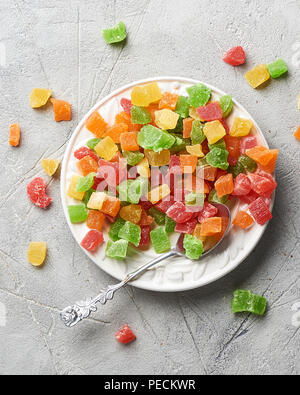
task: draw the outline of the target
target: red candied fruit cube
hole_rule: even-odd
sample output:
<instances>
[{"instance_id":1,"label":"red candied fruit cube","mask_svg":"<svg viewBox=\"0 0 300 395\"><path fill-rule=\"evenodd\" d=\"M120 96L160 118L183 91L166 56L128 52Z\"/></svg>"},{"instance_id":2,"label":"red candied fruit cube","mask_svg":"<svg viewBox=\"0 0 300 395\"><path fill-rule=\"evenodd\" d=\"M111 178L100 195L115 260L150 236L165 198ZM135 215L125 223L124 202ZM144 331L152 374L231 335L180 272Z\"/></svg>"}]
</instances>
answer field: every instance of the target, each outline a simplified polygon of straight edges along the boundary
<instances>
[{"instance_id":1,"label":"red candied fruit cube","mask_svg":"<svg viewBox=\"0 0 300 395\"><path fill-rule=\"evenodd\" d=\"M251 182L248 177L248 176L242 173L235 178L234 185L234 190L233 195L238 196L244 196L249 194L252 188L251 186Z\"/></svg>"},{"instance_id":2,"label":"red candied fruit cube","mask_svg":"<svg viewBox=\"0 0 300 395\"><path fill-rule=\"evenodd\" d=\"M99 159L95 152L88 148L83 146L84 147L82 147L78 149L74 152L74 157L79 160L80 160L85 157L88 156L92 157L95 161L98 161Z\"/></svg>"},{"instance_id":3,"label":"red candied fruit cube","mask_svg":"<svg viewBox=\"0 0 300 395\"><path fill-rule=\"evenodd\" d=\"M27 192L28 196L33 204L34 204L38 207L45 209L49 206L52 200L49 196L46 195L46 188L47 186L45 182L42 178L38 177L37 177L30 182L27 187Z\"/></svg>"},{"instance_id":4,"label":"red candied fruit cube","mask_svg":"<svg viewBox=\"0 0 300 395\"><path fill-rule=\"evenodd\" d=\"M276 182L271 175L266 176L262 175L254 174L249 174L249 177L251 182L252 190L253 190L259 195L263 197L270 197L276 188L277 187L277 183Z\"/></svg>"},{"instance_id":5,"label":"red candied fruit cube","mask_svg":"<svg viewBox=\"0 0 300 395\"><path fill-rule=\"evenodd\" d=\"M217 215L218 209L214 206L211 204L207 202L205 202L203 208L198 215L198 222L201 223L206 219L211 217L215 217Z\"/></svg>"},{"instance_id":6,"label":"red candied fruit cube","mask_svg":"<svg viewBox=\"0 0 300 395\"><path fill-rule=\"evenodd\" d=\"M246 150L256 147L258 145L257 142L257 138L253 136L247 136L242 138L241 137L240 144L240 150L243 155L247 154L246 153Z\"/></svg>"},{"instance_id":7,"label":"red candied fruit cube","mask_svg":"<svg viewBox=\"0 0 300 395\"><path fill-rule=\"evenodd\" d=\"M150 242L150 236L151 226L149 225L144 225L146 226L141 226L141 238L140 242L139 247L144 247L149 246Z\"/></svg>"},{"instance_id":8,"label":"red candied fruit cube","mask_svg":"<svg viewBox=\"0 0 300 395\"><path fill-rule=\"evenodd\" d=\"M127 324L126 324L122 326L122 327L115 335L116 340L120 342L121 343L126 344L131 342L136 339L136 337L135 335Z\"/></svg>"},{"instance_id":9,"label":"red candied fruit cube","mask_svg":"<svg viewBox=\"0 0 300 395\"><path fill-rule=\"evenodd\" d=\"M223 119L219 121L222 123L222 124L227 134L229 133L230 129L229 125L228 124L226 119Z\"/></svg>"},{"instance_id":10,"label":"red candied fruit cube","mask_svg":"<svg viewBox=\"0 0 300 395\"><path fill-rule=\"evenodd\" d=\"M206 105L207 106L202 106L197 108L196 111L200 117L203 121L208 122L218 120L222 120L223 116L222 110L219 103L218 102L214 102Z\"/></svg>"},{"instance_id":11,"label":"red candied fruit cube","mask_svg":"<svg viewBox=\"0 0 300 395\"><path fill-rule=\"evenodd\" d=\"M88 232L84 238L81 243L81 246L85 249L90 252L95 252L97 249L104 241L103 233L96 230L92 230Z\"/></svg>"},{"instance_id":12,"label":"red candied fruit cube","mask_svg":"<svg viewBox=\"0 0 300 395\"><path fill-rule=\"evenodd\" d=\"M187 211L186 206L181 202L176 202L167 210L166 214L177 223L183 223L189 220L193 217L193 213Z\"/></svg>"},{"instance_id":13,"label":"red candied fruit cube","mask_svg":"<svg viewBox=\"0 0 300 395\"><path fill-rule=\"evenodd\" d=\"M122 98L120 102L121 105L123 109L127 114L131 115L131 112L132 104L131 100L124 98Z\"/></svg>"},{"instance_id":14,"label":"red candied fruit cube","mask_svg":"<svg viewBox=\"0 0 300 395\"><path fill-rule=\"evenodd\" d=\"M167 196L167 198L161 201L155 205L155 209L156 208L160 211L164 213L166 213L169 208L175 203L174 197L170 196Z\"/></svg>"},{"instance_id":15,"label":"red candied fruit cube","mask_svg":"<svg viewBox=\"0 0 300 395\"><path fill-rule=\"evenodd\" d=\"M99 163L99 167L97 175L97 178L101 178L105 180L109 186L114 187L120 184L125 178L126 180L127 171L122 161L118 162L109 162L103 159L100 159Z\"/></svg>"},{"instance_id":16,"label":"red candied fruit cube","mask_svg":"<svg viewBox=\"0 0 300 395\"><path fill-rule=\"evenodd\" d=\"M177 223L175 227L175 232L187 234L193 234L195 228L198 223L197 219L195 218L183 223Z\"/></svg>"},{"instance_id":17,"label":"red candied fruit cube","mask_svg":"<svg viewBox=\"0 0 300 395\"><path fill-rule=\"evenodd\" d=\"M253 202L249 205L249 210L252 215L256 221L259 225L263 225L267 222L272 219L272 214L269 209L267 204L266 203L263 198L259 197Z\"/></svg>"},{"instance_id":18,"label":"red candied fruit cube","mask_svg":"<svg viewBox=\"0 0 300 395\"><path fill-rule=\"evenodd\" d=\"M145 211L149 210L152 206L153 208L153 204L149 201L143 196L140 200L139 203Z\"/></svg>"},{"instance_id":19,"label":"red candied fruit cube","mask_svg":"<svg viewBox=\"0 0 300 395\"><path fill-rule=\"evenodd\" d=\"M181 168L180 161L180 157L176 155L172 155L170 158L169 167L169 172L170 172L174 174L181 174Z\"/></svg>"},{"instance_id":20,"label":"red candied fruit cube","mask_svg":"<svg viewBox=\"0 0 300 395\"><path fill-rule=\"evenodd\" d=\"M252 190L246 195L240 195L239 197L240 201L246 204L250 204L256 200L259 196L257 193Z\"/></svg>"},{"instance_id":21,"label":"red candied fruit cube","mask_svg":"<svg viewBox=\"0 0 300 395\"><path fill-rule=\"evenodd\" d=\"M233 66L238 66L244 64L246 60L246 57L244 49L240 46L237 46L232 48L226 52L223 58L224 62L225 62Z\"/></svg>"}]
</instances>

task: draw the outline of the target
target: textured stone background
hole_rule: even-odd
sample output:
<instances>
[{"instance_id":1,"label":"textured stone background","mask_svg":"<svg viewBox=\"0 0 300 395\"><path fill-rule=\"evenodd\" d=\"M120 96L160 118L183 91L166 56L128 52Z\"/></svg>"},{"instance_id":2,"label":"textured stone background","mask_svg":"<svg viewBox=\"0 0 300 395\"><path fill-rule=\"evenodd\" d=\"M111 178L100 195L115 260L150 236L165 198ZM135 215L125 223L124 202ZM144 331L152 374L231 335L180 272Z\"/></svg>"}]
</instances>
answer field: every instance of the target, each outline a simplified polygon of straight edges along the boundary
<instances>
[{"instance_id":1,"label":"textured stone background","mask_svg":"<svg viewBox=\"0 0 300 395\"><path fill-rule=\"evenodd\" d=\"M291 134L300 122L296 99L299 92L300 60L299 1L285 0L217 0L142 0L138 1L108 0L0 0L0 49L6 48L6 65L0 65L0 233L0 374L189 374L285 374L300 373L300 331L292 323L292 307L300 298L299 239L300 146ZM112 90L132 81L158 75L180 75L206 81L235 96L255 117L272 147L280 148L278 175L279 186L274 213L275 217L256 250L234 273L210 286L181 294L159 294L128 288L116 296L115 300L88 320L72 330L63 327L58 315L60 309L84 296L92 296L113 280L88 260L74 242L63 215L59 194L59 177L49 181L49 191L54 200L51 210L43 211L31 205L26 196L26 185L34 176L43 175L39 162L42 157L62 157L71 134L81 117L101 98ZM56 124L50 108L35 112L29 107L28 96L33 87L51 87L56 97L68 100L73 104L73 122ZM290 66L289 76L270 83L265 89L255 91L246 84L243 77L245 71L256 64L270 61L279 56L284 57ZM230 311L231 293L238 287L249 288L269 299L269 311L266 317L233 316ZM126 45L108 47L101 38L101 29L121 20L126 23L129 33ZM49 251L46 265L38 271L27 263L26 250L30 240L48 241ZM222 55L230 46L238 44L244 45L248 56L248 65L234 69L221 62ZM113 333L125 322L129 322L139 338L127 348L114 341ZM19 120L23 130L22 145L14 150L8 146L8 124Z\"/></svg>"}]
</instances>

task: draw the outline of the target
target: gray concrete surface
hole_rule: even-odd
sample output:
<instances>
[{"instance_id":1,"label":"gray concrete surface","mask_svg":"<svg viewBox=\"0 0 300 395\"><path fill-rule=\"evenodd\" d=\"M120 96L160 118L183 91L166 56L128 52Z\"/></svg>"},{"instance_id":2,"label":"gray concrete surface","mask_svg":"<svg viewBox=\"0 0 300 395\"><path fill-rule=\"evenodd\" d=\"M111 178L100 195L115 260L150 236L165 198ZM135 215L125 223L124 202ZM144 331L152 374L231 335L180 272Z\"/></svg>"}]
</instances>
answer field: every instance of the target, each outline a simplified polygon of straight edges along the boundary
<instances>
[{"instance_id":1,"label":"gray concrete surface","mask_svg":"<svg viewBox=\"0 0 300 395\"><path fill-rule=\"evenodd\" d=\"M175 0L113 0L0 0L0 129L0 233L0 374L279 374L300 374L300 333L296 311L300 296L299 238L300 144L291 135L300 122L296 99L299 92L300 54L299 0L262 0ZM54 202L50 210L43 211L33 206L26 197L26 185L34 176L43 175L39 162L42 157L49 156L62 158L69 138L79 120L98 100L112 90L132 81L156 75L179 75L204 80L235 96L256 118L271 146L280 148L278 175L279 186L274 213L275 217L256 250L234 273L208 287L181 294L160 294L129 288L118 295L113 302L84 323L72 330L63 327L58 315L60 309L82 297L95 294L102 287L111 283L112 279L92 264L76 245L64 219L59 194L59 176L50 181L49 190ZM50 107L36 112L29 107L29 93L33 87L48 87L53 89L55 96L71 101L74 113L72 122L56 124ZM285 57L291 71L287 77L271 83L262 90L255 91L246 84L243 76L246 70L259 63L271 61L278 56ZM269 311L266 317L233 316L230 311L231 294L237 287L248 288L267 297L269 302ZM126 23L129 33L127 45L107 46L101 38L101 29L121 20ZM30 240L48 241L49 252L46 265L38 270L27 264L26 251ZM220 60L225 50L236 44L242 44L247 52L248 64L235 70ZM137 335L137 341L125 348L113 339L114 332L125 322L130 324ZM8 125L17 120L23 131L21 147L14 149L8 146Z\"/></svg>"}]
</instances>

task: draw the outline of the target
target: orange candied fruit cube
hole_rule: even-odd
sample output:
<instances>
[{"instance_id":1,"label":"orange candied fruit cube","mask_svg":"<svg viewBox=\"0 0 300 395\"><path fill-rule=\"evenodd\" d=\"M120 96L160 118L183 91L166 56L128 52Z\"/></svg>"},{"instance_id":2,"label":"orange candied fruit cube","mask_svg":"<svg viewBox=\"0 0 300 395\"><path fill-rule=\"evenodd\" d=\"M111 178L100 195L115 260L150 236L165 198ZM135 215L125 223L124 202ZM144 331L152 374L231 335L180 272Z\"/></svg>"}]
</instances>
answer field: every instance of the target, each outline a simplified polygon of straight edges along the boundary
<instances>
[{"instance_id":1,"label":"orange candied fruit cube","mask_svg":"<svg viewBox=\"0 0 300 395\"><path fill-rule=\"evenodd\" d=\"M300 125L297 130L294 134L294 137L300 141Z\"/></svg>"},{"instance_id":2,"label":"orange candied fruit cube","mask_svg":"<svg viewBox=\"0 0 300 395\"><path fill-rule=\"evenodd\" d=\"M183 120L183 137L186 138L190 138L191 136L192 127L194 120L193 118L187 118Z\"/></svg>"},{"instance_id":3,"label":"orange candied fruit cube","mask_svg":"<svg viewBox=\"0 0 300 395\"><path fill-rule=\"evenodd\" d=\"M143 226L147 226L152 224L154 222L154 218L152 216L148 215L146 211L142 208L141 218L139 224L139 225Z\"/></svg>"},{"instance_id":4,"label":"orange candied fruit cube","mask_svg":"<svg viewBox=\"0 0 300 395\"><path fill-rule=\"evenodd\" d=\"M106 195L101 211L103 213L111 216L114 217L117 215L120 209L120 200L116 197Z\"/></svg>"},{"instance_id":5,"label":"orange candied fruit cube","mask_svg":"<svg viewBox=\"0 0 300 395\"><path fill-rule=\"evenodd\" d=\"M197 175L198 177L208 181L214 181L216 178L218 169L209 165L205 165L205 166L200 168L197 173Z\"/></svg>"},{"instance_id":6,"label":"orange candied fruit cube","mask_svg":"<svg viewBox=\"0 0 300 395\"><path fill-rule=\"evenodd\" d=\"M12 146L19 146L21 134L21 130L18 123L14 123L16 124L10 125L10 127L9 144Z\"/></svg>"},{"instance_id":7,"label":"orange candied fruit cube","mask_svg":"<svg viewBox=\"0 0 300 395\"><path fill-rule=\"evenodd\" d=\"M96 172L97 174L98 169L98 165L97 161L93 158L89 156L86 156L80 160L77 164L78 168L82 173L85 176L93 172Z\"/></svg>"},{"instance_id":8,"label":"orange candied fruit cube","mask_svg":"<svg viewBox=\"0 0 300 395\"><path fill-rule=\"evenodd\" d=\"M99 111L94 111L87 120L85 124L86 128L98 138L101 138L105 131L107 126L107 124L103 118L98 112Z\"/></svg>"},{"instance_id":9,"label":"orange candied fruit cube","mask_svg":"<svg viewBox=\"0 0 300 395\"><path fill-rule=\"evenodd\" d=\"M173 94L169 92L164 92L162 95L162 97L159 103L159 109L166 109L175 110L177 103L178 99L178 95L177 94Z\"/></svg>"},{"instance_id":10,"label":"orange candied fruit cube","mask_svg":"<svg viewBox=\"0 0 300 395\"><path fill-rule=\"evenodd\" d=\"M181 169L183 173L194 173L196 169L198 161L198 157L193 155L180 155L180 161Z\"/></svg>"},{"instance_id":11,"label":"orange candied fruit cube","mask_svg":"<svg viewBox=\"0 0 300 395\"><path fill-rule=\"evenodd\" d=\"M94 229L100 231L102 230L104 219L105 221L105 215L99 211L95 210L90 210L88 214L87 223L87 227L91 229Z\"/></svg>"},{"instance_id":12,"label":"orange candied fruit cube","mask_svg":"<svg viewBox=\"0 0 300 395\"><path fill-rule=\"evenodd\" d=\"M224 136L224 138L227 150L228 151L230 156L236 159L238 159L240 155L240 140L239 138L228 135Z\"/></svg>"},{"instance_id":13,"label":"orange candied fruit cube","mask_svg":"<svg viewBox=\"0 0 300 395\"><path fill-rule=\"evenodd\" d=\"M50 100L53 105L53 107L55 119L56 122L65 121L70 121L72 117L71 108L71 104L65 101L52 98Z\"/></svg>"},{"instance_id":14,"label":"orange candied fruit cube","mask_svg":"<svg viewBox=\"0 0 300 395\"><path fill-rule=\"evenodd\" d=\"M254 221L252 217L246 212L242 210L240 210L236 215L232 223L237 226L238 226L243 229L246 229L252 225Z\"/></svg>"},{"instance_id":15,"label":"orange candied fruit cube","mask_svg":"<svg viewBox=\"0 0 300 395\"><path fill-rule=\"evenodd\" d=\"M137 136L135 132L129 132L125 133L122 133L120 137L120 139L121 147L122 151L137 151L139 150L139 146L137 140Z\"/></svg>"},{"instance_id":16,"label":"orange candied fruit cube","mask_svg":"<svg viewBox=\"0 0 300 395\"><path fill-rule=\"evenodd\" d=\"M270 150L270 151L273 155L273 157L267 165L263 166L264 165L259 165L259 168L264 171L268 173L273 173L275 169L278 156L279 151L278 149Z\"/></svg>"},{"instance_id":17,"label":"orange candied fruit cube","mask_svg":"<svg viewBox=\"0 0 300 395\"><path fill-rule=\"evenodd\" d=\"M204 220L201 225L201 236L211 236L219 234L222 232L222 218L220 217L212 217Z\"/></svg>"},{"instance_id":18,"label":"orange candied fruit cube","mask_svg":"<svg viewBox=\"0 0 300 395\"><path fill-rule=\"evenodd\" d=\"M119 113L115 116L115 122L116 124L123 123L127 124L128 128L128 131L138 131L144 126L142 125L136 124L132 124L131 117L132 116L124 111Z\"/></svg>"},{"instance_id":19,"label":"orange candied fruit cube","mask_svg":"<svg viewBox=\"0 0 300 395\"><path fill-rule=\"evenodd\" d=\"M270 150L265 147L261 146L256 146L256 147L249 149L246 151L246 155L262 166L266 166L272 159L274 155L273 154Z\"/></svg>"},{"instance_id":20,"label":"orange candied fruit cube","mask_svg":"<svg viewBox=\"0 0 300 395\"><path fill-rule=\"evenodd\" d=\"M230 195L234 190L234 186L233 175L230 173L220 177L215 183L215 188L217 192L219 198L220 198L226 195Z\"/></svg>"},{"instance_id":21,"label":"orange candied fruit cube","mask_svg":"<svg viewBox=\"0 0 300 395\"><path fill-rule=\"evenodd\" d=\"M121 208L120 212L120 216L123 220L131 222L135 224L137 224L140 222L142 213L142 208L140 205L136 205L132 204L131 205L125 206Z\"/></svg>"},{"instance_id":22,"label":"orange candied fruit cube","mask_svg":"<svg viewBox=\"0 0 300 395\"><path fill-rule=\"evenodd\" d=\"M147 108L147 109L150 113L152 117L152 121L155 122L155 112L159 110L159 105L156 103L152 103L154 104L150 104Z\"/></svg>"},{"instance_id":23,"label":"orange candied fruit cube","mask_svg":"<svg viewBox=\"0 0 300 395\"><path fill-rule=\"evenodd\" d=\"M119 124L115 124L112 126L108 127L103 135L103 139L104 138L108 136L116 143L120 143L120 135L128 131L128 125L124 123L117 123Z\"/></svg>"}]
</instances>

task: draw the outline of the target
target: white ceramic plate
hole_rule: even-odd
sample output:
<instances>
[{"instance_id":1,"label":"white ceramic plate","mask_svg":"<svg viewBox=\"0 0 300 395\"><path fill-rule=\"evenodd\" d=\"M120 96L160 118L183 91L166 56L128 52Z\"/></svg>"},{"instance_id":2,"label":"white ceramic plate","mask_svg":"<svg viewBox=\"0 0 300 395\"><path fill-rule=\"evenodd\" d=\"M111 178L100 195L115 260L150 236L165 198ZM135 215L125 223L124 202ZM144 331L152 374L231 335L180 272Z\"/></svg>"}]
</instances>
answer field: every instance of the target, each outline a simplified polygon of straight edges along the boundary
<instances>
[{"instance_id":1,"label":"white ceramic plate","mask_svg":"<svg viewBox=\"0 0 300 395\"><path fill-rule=\"evenodd\" d=\"M222 243L211 255L196 262L183 258L174 258L155 267L133 283L134 286L144 289L155 291L172 292L188 290L203 286L219 279L233 270L248 256L255 247L265 231L266 226L255 225L246 231L234 227ZM88 230L85 224L71 224L66 207L70 204L79 204L67 196L67 189L72 175L78 173L74 156L74 151L85 144L88 140L94 137L85 127L85 121L95 110L99 111L106 121L113 124L115 115L122 110L119 103L122 97L130 98L131 91L134 86L156 81L162 90L187 95L186 88L200 82L191 79L172 77L163 77L159 78L147 79L130 84L110 94L95 105L80 123L72 135L63 160L61 178L61 194L64 211L68 224L79 245ZM123 262L110 259L105 256L105 246L102 246L97 253L92 254L83 249L93 262L106 272L119 280L123 279L125 275L153 258L157 256L153 249L143 252L137 250ZM268 146L262 133L255 121L250 115L238 102L234 101L234 110L228 119L229 127L232 124L234 117L238 116L252 120L254 125L253 132L264 146ZM205 83L204 84L212 89L214 99L218 99L226 93ZM179 235L174 234L171 241L175 244ZM105 240L108 239L107 228L104 228ZM233 208L233 216L238 207Z\"/></svg>"}]
</instances>

